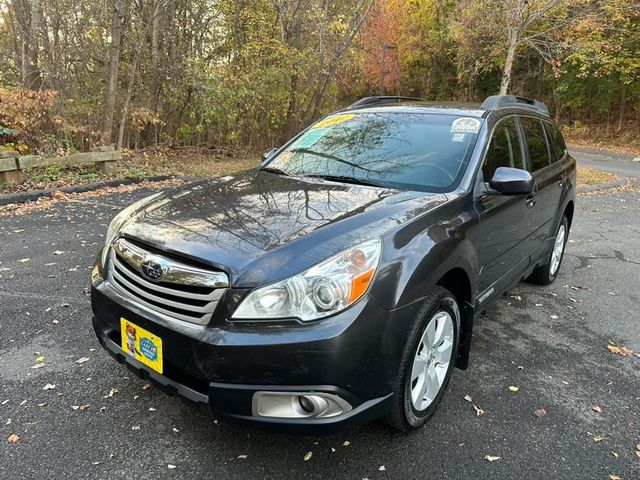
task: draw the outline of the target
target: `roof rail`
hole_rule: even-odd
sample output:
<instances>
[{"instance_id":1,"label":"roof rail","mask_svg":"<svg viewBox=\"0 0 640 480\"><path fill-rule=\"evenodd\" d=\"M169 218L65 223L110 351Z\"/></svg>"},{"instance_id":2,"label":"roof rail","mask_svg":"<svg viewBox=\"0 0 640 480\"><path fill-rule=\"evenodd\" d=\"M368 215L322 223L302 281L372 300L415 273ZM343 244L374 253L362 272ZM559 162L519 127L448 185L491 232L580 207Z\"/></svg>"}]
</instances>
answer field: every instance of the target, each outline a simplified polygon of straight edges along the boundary
<instances>
[{"instance_id":1,"label":"roof rail","mask_svg":"<svg viewBox=\"0 0 640 480\"><path fill-rule=\"evenodd\" d=\"M542 102L522 96L508 95L492 95L485 99L480 108L484 110L494 110L500 108L504 108L512 106L528 106L544 114L549 115L549 111L546 105Z\"/></svg>"},{"instance_id":2,"label":"roof rail","mask_svg":"<svg viewBox=\"0 0 640 480\"><path fill-rule=\"evenodd\" d=\"M417 97L399 96L374 96L370 97L365 97L360 99L346 108L348 110L368 106L373 106L374 104L395 103L402 101L422 101L422 99Z\"/></svg>"}]
</instances>

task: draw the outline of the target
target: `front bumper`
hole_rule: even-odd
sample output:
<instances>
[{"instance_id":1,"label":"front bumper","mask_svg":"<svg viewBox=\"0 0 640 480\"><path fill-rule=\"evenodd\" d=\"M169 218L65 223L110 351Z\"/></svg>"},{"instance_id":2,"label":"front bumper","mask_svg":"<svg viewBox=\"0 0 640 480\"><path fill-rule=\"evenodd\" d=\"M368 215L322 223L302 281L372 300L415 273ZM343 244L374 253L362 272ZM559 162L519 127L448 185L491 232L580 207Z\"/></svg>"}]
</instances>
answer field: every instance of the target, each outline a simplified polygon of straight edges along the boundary
<instances>
[{"instance_id":1,"label":"front bumper","mask_svg":"<svg viewBox=\"0 0 640 480\"><path fill-rule=\"evenodd\" d=\"M309 433L329 433L367 422L381 416L388 410L392 388L410 324L417 312L417 304L390 312L366 297L351 308L326 320L303 325L245 325L221 320L206 326L193 325L165 318L135 303L99 277L94 276L92 290L93 325L99 341L109 353L140 376L149 380L160 389L197 406L202 410L240 421ZM291 419L253 416L252 399L256 391L305 391L335 394L349 402L353 409L336 417L326 418ZM120 320L122 316L163 339L164 373L160 375L125 353L120 347Z\"/></svg>"}]
</instances>

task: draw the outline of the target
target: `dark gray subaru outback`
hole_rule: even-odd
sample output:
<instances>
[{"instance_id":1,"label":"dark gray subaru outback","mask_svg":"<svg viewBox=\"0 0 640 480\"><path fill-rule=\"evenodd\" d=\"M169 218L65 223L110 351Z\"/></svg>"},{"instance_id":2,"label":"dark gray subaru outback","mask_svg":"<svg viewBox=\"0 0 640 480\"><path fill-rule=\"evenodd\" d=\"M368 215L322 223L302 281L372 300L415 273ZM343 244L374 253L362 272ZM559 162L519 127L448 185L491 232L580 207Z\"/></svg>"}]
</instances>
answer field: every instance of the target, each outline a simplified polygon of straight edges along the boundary
<instances>
[{"instance_id":1,"label":"dark gray subaru outback","mask_svg":"<svg viewBox=\"0 0 640 480\"><path fill-rule=\"evenodd\" d=\"M404 97L371 97L318 121L280 148L269 153L257 169L214 180L198 182L153 195L126 208L112 221L92 275L93 324L100 343L118 360L165 391L228 418L304 431L333 431L384 416L390 424L405 431L422 426L441 402L454 367L467 368L474 317L521 280L549 285L557 277L574 211L576 165L543 103L515 96L492 96L481 105L435 104Z\"/></svg>"}]
</instances>

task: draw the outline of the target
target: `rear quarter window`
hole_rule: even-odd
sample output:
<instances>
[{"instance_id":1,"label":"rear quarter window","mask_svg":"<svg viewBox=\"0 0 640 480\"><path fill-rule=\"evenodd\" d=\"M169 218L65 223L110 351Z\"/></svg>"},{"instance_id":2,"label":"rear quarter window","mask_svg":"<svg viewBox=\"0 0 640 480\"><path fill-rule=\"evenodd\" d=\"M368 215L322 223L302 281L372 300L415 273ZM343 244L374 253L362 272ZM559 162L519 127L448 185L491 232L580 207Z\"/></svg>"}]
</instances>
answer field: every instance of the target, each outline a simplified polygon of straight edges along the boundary
<instances>
[{"instance_id":1,"label":"rear quarter window","mask_svg":"<svg viewBox=\"0 0 640 480\"><path fill-rule=\"evenodd\" d=\"M520 117L521 124L525 135L530 164L530 168L532 172L539 170L547 166L551 163L544 129L542 121L531 117Z\"/></svg>"},{"instance_id":2,"label":"rear quarter window","mask_svg":"<svg viewBox=\"0 0 640 480\"><path fill-rule=\"evenodd\" d=\"M559 161L563 158L566 150L566 145L562 136L559 130L555 125L550 122L544 122L545 127L547 132L547 137L549 141L551 147L553 159L554 162Z\"/></svg>"}]
</instances>

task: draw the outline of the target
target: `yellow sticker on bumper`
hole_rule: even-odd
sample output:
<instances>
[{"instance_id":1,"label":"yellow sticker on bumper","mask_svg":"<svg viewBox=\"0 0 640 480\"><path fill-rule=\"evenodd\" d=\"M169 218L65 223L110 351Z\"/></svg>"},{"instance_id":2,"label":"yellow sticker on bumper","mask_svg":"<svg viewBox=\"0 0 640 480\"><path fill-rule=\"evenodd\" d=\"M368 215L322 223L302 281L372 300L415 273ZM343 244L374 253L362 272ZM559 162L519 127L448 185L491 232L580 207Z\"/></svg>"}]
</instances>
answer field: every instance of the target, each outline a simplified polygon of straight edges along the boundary
<instances>
[{"instance_id":1,"label":"yellow sticker on bumper","mask_svg":"<svg viewBox=\"0 0 640 480\"><path fill-rule=\"evenodd\" d=\"M121 347L126 354L130 355L148 367L161 374L163 373L163 360L162 339L148 331L121 317L120 321L121 331Z\"/></svg>"}]
</instances>

